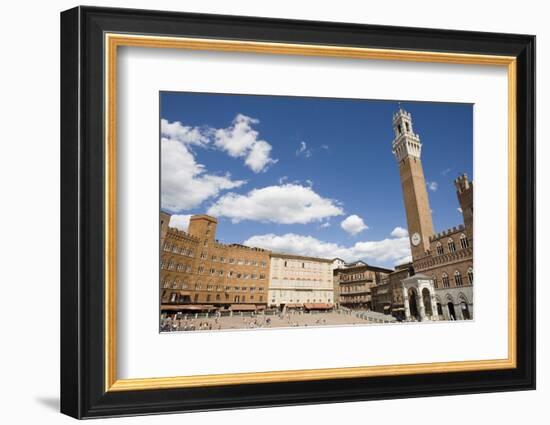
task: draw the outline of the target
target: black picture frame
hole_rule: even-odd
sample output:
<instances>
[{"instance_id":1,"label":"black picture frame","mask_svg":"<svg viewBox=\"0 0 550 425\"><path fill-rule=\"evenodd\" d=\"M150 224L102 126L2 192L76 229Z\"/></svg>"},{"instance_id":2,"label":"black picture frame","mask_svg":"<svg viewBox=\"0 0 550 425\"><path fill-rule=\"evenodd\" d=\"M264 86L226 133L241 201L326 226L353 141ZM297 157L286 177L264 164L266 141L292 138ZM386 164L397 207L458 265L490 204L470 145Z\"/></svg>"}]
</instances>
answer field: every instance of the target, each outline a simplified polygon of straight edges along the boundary
<instances>
[{"instance_id":1,"label":"black picture frame","mask_svg":"<svg viewBox=\"0 0 550 425\"><path fill-rule=\"evenodd\" d=\"M82 418L308 404L535 389L535 37L530 35L474 32L229 16L109 8L77 7L61 13L61 357L61 412L76 418ZM104 135L104 36L106 32L159 35L355 47L514 56L517 61L517 367L513 369L287 382L131 391L105 392L104 296L105 246L104 192L105 154L102 142Z\"/></svg>"}]
</instances>

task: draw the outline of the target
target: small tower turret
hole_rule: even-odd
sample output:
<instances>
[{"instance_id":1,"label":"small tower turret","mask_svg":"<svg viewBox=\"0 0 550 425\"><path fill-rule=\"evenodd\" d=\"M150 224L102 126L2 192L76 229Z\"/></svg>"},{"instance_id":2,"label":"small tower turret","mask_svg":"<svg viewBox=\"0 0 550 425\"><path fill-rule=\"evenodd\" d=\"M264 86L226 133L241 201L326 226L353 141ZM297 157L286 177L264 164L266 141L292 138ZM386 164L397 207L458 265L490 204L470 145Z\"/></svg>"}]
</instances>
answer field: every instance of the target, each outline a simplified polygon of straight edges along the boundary
<instances>
[{"instance_id":1,"label":"small tower turret","mask_svg":"<svg viewBox=\"0 0 550 425\"><path fill-rule=\"evenodd\" d=\"M458 199L462 212L464 223L466 227L473 228L473 182L469 180L467 174L464 173L455 179L454 181L457 192Z\"/></svg>"},{"instance_id":2,"label":"small tower turret","mask_svg":"<svg viewBox=\"0 0 550 425\"><path fill-rule=\"evenodd\" d=\"M188 230L188 233L193 236L197 237L200 241L201 246L206 247L213 244L215 240L217 222L216 218L212 217L208 215L193 215L190 219Z\"/></svg>"}]
</instances>

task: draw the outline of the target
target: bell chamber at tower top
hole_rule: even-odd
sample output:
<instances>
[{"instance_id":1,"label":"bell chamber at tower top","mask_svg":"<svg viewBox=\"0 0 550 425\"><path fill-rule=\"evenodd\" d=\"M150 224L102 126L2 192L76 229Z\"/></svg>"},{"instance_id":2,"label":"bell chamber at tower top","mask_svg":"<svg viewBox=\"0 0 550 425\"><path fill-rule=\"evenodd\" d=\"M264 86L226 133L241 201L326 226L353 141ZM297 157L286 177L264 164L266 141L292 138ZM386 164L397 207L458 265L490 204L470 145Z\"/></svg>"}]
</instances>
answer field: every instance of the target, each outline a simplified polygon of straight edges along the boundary
<instances>
[{"instance_id":1,"label":"bell chamber at tower top","mask_svg":"<svg viewBox=\"0 0 550 425\"><path fill-rule=\"evenodd\" d=\"M414 133L411 115L410 113L400 108L393 116L394 139L392 145L392 151L399 163L404 159L409 156L416 158L420 158L422 145L420 141L419 135Z\"/></svg>"}]
</instances>

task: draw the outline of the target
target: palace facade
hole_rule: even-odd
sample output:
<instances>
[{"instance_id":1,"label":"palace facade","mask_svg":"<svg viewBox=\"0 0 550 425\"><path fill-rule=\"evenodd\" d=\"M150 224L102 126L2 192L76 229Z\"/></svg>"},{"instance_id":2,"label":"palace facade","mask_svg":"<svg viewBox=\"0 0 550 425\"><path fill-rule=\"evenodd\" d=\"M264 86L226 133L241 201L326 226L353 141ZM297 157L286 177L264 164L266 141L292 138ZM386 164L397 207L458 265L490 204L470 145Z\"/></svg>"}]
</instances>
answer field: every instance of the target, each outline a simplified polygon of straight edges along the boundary
<instances>
[{"instance_id":1,"label":"palace facade","mask_svg":"<svg viewBox=\"0 0 550 425\"><path fill-rule=\"evenodd\" d=\"M388 277L392 270L368 265L361 261L350 264L347 263L334 270L334 280L338 287L338 305L352 309L372 309L372 288Z\"/></svg>"},{"instance_id":2,"label":"palace facade","mask_svg":"<svg viewBox=\"0 0 550 425\"><path fill-rule=\"evenodd\" d=\"M307 310L323 310L332 309L334 304L333 271L333 259L327 259L271 252L271 256L269 287L269 306L284 310L288 308L303 308Z\"/></svg>"},{"instance_id":3,"label":"palace facade","mask_svg":"<svg viewBox=\"0 0 550 425\"><path fill-rule=\"evenodd\" d=\"M238 311L259 310L266 307L268 298L268 284L270 261L270 252L260 248L254 248L236 244L222 244L215 240L217 221L213 216L197 215L191 217L187 233L169 226L170 215L161 211L160 218L160 274L161 312L186 311L207 311L221 308Z\"/></svg>"}]
</instances>

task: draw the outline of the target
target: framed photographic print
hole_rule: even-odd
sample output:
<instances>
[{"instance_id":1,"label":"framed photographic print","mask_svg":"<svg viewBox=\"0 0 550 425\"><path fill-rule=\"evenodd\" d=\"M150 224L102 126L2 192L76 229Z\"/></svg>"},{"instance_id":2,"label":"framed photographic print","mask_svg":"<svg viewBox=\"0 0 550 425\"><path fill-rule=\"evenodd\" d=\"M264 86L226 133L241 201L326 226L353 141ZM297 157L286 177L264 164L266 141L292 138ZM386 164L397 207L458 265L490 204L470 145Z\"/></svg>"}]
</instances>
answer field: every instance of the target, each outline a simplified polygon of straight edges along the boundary
<instances>
[{"instance_id":1,"label":"framed photographic print","mask_svg":"<svg viewBox=\"0 0 550 425\"><path fill-rule=\"evenodd\" d=\"M86 7L77 7L61 14L61 159L62 165L61 412L81 418L533 389L535 385L535 303L534 36Z\"/></svg>"}]
</instances>

